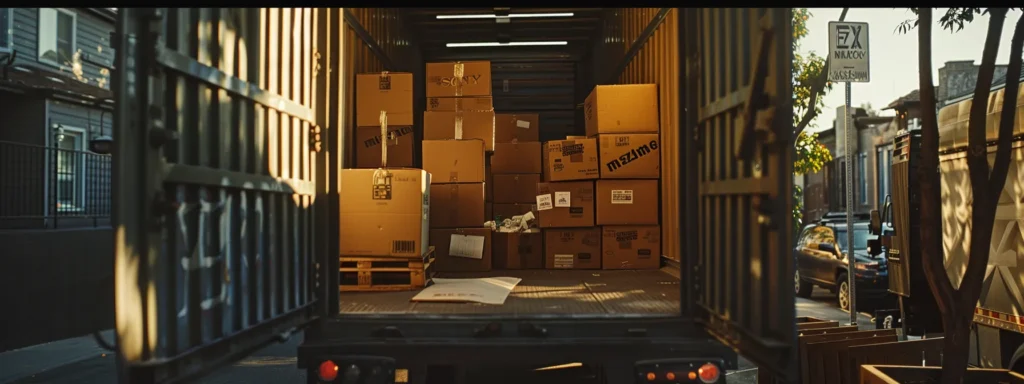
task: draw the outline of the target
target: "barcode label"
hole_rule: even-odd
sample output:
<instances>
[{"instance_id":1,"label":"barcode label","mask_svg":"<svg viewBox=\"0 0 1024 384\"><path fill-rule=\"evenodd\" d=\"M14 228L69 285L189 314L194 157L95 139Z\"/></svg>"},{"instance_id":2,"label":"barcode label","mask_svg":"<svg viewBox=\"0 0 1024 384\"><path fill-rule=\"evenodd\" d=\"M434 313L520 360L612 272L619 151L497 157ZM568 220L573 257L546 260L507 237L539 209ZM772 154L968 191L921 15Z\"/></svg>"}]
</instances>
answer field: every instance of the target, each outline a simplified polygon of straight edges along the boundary
<instances>
[{"instance_id":1,"label":"barcode label","mask_svg":"<svg viewBox=\"0 0 1024 384\"><path fill-rule=\"evenodd\" d=\"M569 269L573 268L574 264L575 255L571 254L555 254L553 259L554 263L553 267L559 269Z\"/></svg>"},{"instance_id":2,"label":"barcode label","mask_svg":"<svg viewBox=\"0 0 1024 384\"><path fill-rule=\"evenodd\" d=\"M633 204L633 190L611 190L611 204Z\"/></svg>"},{"instance_id":3,"label":"barcode label","mask_svg":"<svg viewBox=\"0 0 1024 384\"><path fill-rule=\"evenodd\" d=\"M411 253L415 253L415 241L411 240L394 240L393 243L393 248L392 253L399 254Z\"/></svg>"}]
</instances>

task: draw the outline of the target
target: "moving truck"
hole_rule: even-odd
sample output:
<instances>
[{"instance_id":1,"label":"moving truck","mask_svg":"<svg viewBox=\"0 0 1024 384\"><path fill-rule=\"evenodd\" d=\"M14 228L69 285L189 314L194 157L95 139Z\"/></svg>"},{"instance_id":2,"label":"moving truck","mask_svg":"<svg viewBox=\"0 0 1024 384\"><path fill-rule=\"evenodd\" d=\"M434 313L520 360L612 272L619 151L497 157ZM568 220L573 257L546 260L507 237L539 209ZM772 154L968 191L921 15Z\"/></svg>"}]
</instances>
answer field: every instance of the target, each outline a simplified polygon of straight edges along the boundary
<instances>
[{"instance_id":1,"label":"moving truck","mask_svg":"<svg viewBox=\"0 0 1024 384\"><path fill-rule=\"evenodd\" d=\"M981 294L974 312L974 326L971 332L970 364L984 368L1003 368L1024 374L1024 298L1021 293L1024 289L1024 254L1018 251L1024 244L1024 233L1020 224L1024 214L1017 206L1024 196L1014 175L1019 175L1023 165L1024 148L1016 145L1024 135L1018 123L1013 133L1014 142L1007 179L1000 197L993 229L988 265ZM884 221L894 229L881 234L877 249L884 252L890 264L890 290L900 298L904 330L908 335L921 336L941 335L943 328L938 306L924 275L919 236L920 216L912 213L919 211L920 194L917 178L920 161L921 129L915 128L901 130L894 140L892 170L893 179L891 195L881 213L873 212L873 229L877 235ZM972 99L968 99L943 107L938 113L941 192L943 231L943 253L946 272L954 287L958 287L966 270L969 257L971 218L969 205L972 191L967 161L968 125ZM1001 85L989 95L988 111L987 149L990 162L994 161L1005 85ZM1019 97L1017 111L1019 120L1024 98Z\"/></svg>"},{"instance_id":2,"label":"moving truck","mask_svg":"<svg viewBox=\"0 0 1024 384\"><path fill-rule=\"evenodd\" d=\"M479 382L471 369L505 363L538 368L576 362L599 369L606 382L725 382L725 370L736 369L737 351L769 374L792 383L797 369L791 238L791 11L787 9L616 8L612 9L471 8L120 9L114 39L116 49L114 162L116 329L121 382L167 382L188 380L303 331L297 366L314 382ZM612 207L602 215L600 202L592 226L635 218L638 225L662 224L648 235L662 238L649 270L574 269L572 255L606 253L591 243L562 241L577 236L612 236L604 245L622 244L617 231L561 230L547 233L547 242L560 241L558 253L536 269L493 271L487 275L523 278L505 304L411 303L406 292L353 293L338 290L342 228L362 231L342 211L352 183L341 176L357 165L359 147L381 142L356 139L359 125L378 126L386 119L361 111L356 75L376 74L391 87L400 87L396 73L412 74L413 114L388 114L390 126L407 125L393 135L413 138L411 169L429 166L424 112L453 100L427 101L430 66L440 63L467 71L482 60L491 62L493 109L499 113L534 114L539 132L535 140L519 134L480 139L484 150L496 153L488 167L521 169L514 159L497 160L502 149L523 141L543 142L561 162L545 169L546 181L493 174L494 183L528 180L557 192L564 181L550 173L570 169L591 140L604 141L607 133L653 127L654 133L621 134L612 141L636 147L598 169L578 170L596 181L589 197L608 195ZM656 106L656 115L629 107L639 99L612 91L644 88ZM457 176L434 172L430 188L456 182ZM650 177L636 195L622 184L640 176ZM618 204L636 199L649 213L632 213ZM464 76L437 76L435 84L470 81ZM556 197L556 208L586 191ZM542 216L542 224L571 219Z\"/></svg>"}]
</instances>

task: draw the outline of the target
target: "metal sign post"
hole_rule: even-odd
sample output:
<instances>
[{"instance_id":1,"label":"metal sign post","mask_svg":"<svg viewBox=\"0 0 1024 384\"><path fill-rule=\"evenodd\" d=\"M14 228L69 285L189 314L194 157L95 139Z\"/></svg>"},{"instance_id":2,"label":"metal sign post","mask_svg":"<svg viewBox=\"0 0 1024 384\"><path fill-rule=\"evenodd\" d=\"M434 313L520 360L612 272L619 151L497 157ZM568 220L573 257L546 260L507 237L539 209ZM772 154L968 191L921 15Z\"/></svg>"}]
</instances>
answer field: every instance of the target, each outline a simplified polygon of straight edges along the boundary
<instances>
[{"instance_id":1,"label":"metal sign post","mask_svg":"<svg viewBox=\"0 0 1024 384\"><path fill-rule=\"evenodd\" d=\"M853 192L855 155L850 147L856 138L856 129L851 118L851 82L869 82L870 76L869 67L868 24L861 22L829 22L829 56L828 81L845 82L845 101L844 126L846 167L845 171L846 183L845 190L847 247L843 250L849 266L847 271L848 285L847 297L849 302L850 318L850 325L857 325L856 296L856 282L855 278L856 260L854 253L854 227L853 223L854 203Z\"/></svg>"}]
</instances>

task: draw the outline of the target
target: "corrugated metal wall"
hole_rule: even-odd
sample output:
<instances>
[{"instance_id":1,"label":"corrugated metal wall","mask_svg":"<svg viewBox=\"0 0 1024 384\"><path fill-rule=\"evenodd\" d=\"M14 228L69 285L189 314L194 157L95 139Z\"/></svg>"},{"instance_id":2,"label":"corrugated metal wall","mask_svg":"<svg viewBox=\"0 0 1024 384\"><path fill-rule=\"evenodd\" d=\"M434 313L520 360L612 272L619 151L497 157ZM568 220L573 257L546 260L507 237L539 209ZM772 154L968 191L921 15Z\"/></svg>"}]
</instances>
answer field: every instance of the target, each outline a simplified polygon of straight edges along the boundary
<instances>
[{"instance_id":1,"label":"corrugated metal wall","mask_svg":"<svg viewBox=\"0 0 1024 384\"><path fill-rule=\"evenodd\" d=\"M538 113L540 117L540 139L544 141L560 139L575 133L576 65L572 62L492 62L492 71L494 107L497 113Z\"/></svg>"},{"instance_id":2,"label":"corrugated metal wall","mask_svg":"<svg viewBox=\"0 0 1024 384\"><path fill-rule=\"evenodd\" d=\"M413 45L407 31L402 28L405 23L399 8L345 8L360 25L356 27L346 22L345 39L344 73L349 80L346 84L346 94L349 100L357 100L354 95L356 74L380 72L386 70L396 72L413 72L416 79L423 79L422 68L419 50ZM352 136L355 126L355 102L350 102L345 105L346 143L353 143ZM414 102L415 111L425 110L425 96L422 81L416 83ZM355 150L349 146L345 166L348 167L354 165ZM421 136L420 130L422 115L415 114L415 124L417 128L414 133L418 140ZM357 31L358 27L365 30L372 42L365 42ZM387 68L384 60L389 60L397 68ZM379 51L371 50L371 45L379 46ZM387 59L380 56L382 53ZM418 154L414 158L419 159Z\"/></svg>"},{"instance_id":3,"label":"corrugated metal wall","mask_svg":"<svg viewBox=\"0 0 1024 384\"><path fill-rule=\"evenodd\" d=\"M678 106L679 95L680 57L678 38L679 18L678 9L672 9L664 21L639 52L629 63L624 72L618 75L618 84L659 84L661 131L661 152L662 240L663 254L678 260L681 252L679 220L682 208L676 172L672 172L681 161L683 148L679 146L679 122L681 115ZM660 8L617 8L609 11L603 29L603 37L595 42L593 70L597 81L603 81L613 74L607 73L616 67L630 48L660 11Z\"/></svg>"}]
</instances>

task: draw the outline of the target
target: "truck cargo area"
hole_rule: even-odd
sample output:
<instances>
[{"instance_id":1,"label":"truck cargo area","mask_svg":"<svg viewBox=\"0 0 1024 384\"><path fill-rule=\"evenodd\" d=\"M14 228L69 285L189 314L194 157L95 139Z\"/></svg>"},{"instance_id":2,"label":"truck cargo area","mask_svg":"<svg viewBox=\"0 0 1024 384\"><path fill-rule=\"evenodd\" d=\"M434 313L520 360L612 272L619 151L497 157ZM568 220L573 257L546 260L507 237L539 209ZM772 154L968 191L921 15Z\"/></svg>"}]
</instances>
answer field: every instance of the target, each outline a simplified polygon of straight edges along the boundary
<instances>
[{"instance_id":1,"label":"truck cargo area","mask_svg":"<svg viewBox=\"0 0 1024 384\"><path fill-rule=\"evenodd\" d=\"M439 277L450 278L471 278L505 276L522 278L503 305L493 305L469 303L412 302L410 300L417 292L404 291L390 292L344 293L340 295L340 307L342 314L507 314L520 315L547 314L571 315L576 314L661 314L670 315L679 313L679 280L675 272L669 266L664 270L629 270L625 271L587 270L556 271L546 270L498 271L471 273L442 273Z\"/></svg>"}]
</instances>

